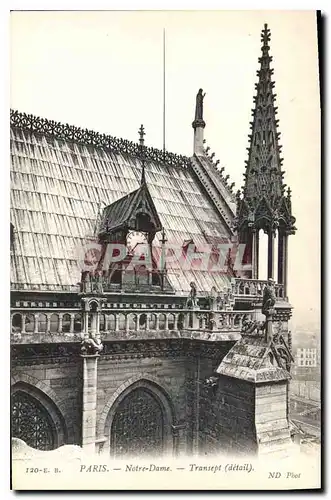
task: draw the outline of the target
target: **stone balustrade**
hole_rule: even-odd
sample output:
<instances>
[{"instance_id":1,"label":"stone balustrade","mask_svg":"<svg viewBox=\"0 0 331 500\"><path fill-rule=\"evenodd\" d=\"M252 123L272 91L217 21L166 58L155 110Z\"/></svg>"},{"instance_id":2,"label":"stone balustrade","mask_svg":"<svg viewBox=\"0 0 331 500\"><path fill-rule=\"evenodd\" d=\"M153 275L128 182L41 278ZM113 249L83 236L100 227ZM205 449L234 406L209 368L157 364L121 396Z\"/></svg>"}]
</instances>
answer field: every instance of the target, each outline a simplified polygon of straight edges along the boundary
<instances>
[{"instance_id":1,"label":"stone balustrade","mask_svg":"<svg viewBox=\"0 0 331 500\"><path fill-rule=\"evenodd\" d=\"M192 330L213 331L235 331L240 332L244 319L253 319L254 311L216 311L198 309L166 310L160 311L159 309L145 310L127 310L119 309L103 310L97 313L89 313L87 317L88 324L87 328L88 332L95 331L95 324L92 320L93 315L98 315L97 323L101 338L109 333L124 332L152 332ZM28 337L32 336L43 335L43 339L49 335L50 342L57 341L59 337L78 337L85 330L84 319L84 314L80 312L39 312L25 310L12 312L11 319L12 340L18 339L23 335Z\"/></svg>"},{"instance_id":2,"label":"stone balustrade","mask_svg":"<svg viewBox=\"0 0 331 500\"><path fill-rule=\"evenodd\" d=\"M232 285L232 291L235 297L246 297L250 299L262 297L264 288L268 282L267 280L248 279L242 278L234 278ZM278 300L286 300L284 290L284 286L281 284L275 283L275 295Z\"/></svg>"}]
</instances>

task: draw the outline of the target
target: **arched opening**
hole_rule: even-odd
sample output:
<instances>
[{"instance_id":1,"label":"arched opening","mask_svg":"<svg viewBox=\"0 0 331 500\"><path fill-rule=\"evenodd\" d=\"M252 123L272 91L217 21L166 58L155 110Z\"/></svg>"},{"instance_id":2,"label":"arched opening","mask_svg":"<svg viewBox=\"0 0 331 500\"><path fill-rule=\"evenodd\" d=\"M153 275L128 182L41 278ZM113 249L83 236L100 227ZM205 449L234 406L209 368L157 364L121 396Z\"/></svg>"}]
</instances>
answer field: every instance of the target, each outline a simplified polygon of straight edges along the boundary
<instances>
[{"instance_id":1,"label":"arched opening","mask_svg":"<svg viewBox=\"0 0 331 500\"><path fill-rule=\"evenodd\" d=\"M34 387L19 381L12 389L11 400L11 435L22 440L30 447L41 450L52 450L65 443L66 439L66 430L62 415L49 397Z\"/></svg>"},{"instance_id":2,"label":"arched opening","mask_svg":"<svg viewBox=\"0 0 331 500\"><path fill-rule=\"evenodd\" d=\"M138 285L148 285L149 283L149 273L147 267L144 265L138 265L136 266L135 267L135 284Z\"/></svg>"},{"instance_id":3,"label":"arched opening","mask_svg":"<svg viewBox=\"0 0 331 500\"><path fill-rule=\"evenodd\" d=\"M32 333L34 332L35 324L35 319L34 315L30 314L28 314L25 319L25 331L28 333Z\"/></svg>"},{"instance_id":4,"label":"arched opening","mask_svg":"<svg viewBox=\"0 0 331 500\"><path fill-rule=\"evenodd\" d=\"M180 313L178 317L178 322L177 324L178 330L182 330L184 327L184 323L185 317L183 313Z\"/></svg>"},{"instance_id":5,"label":"arched opening","mask_svg":"<svg viewBox=\"0 0 331 500\"><path fill-rule=\"evenodd\" d=\"M174 314L169 314L168 317L168 329L170 330L174 330L175 322L175 318Z\"/></svg>"},{"instance_id":6,"label":"arched opening","mask_svg":"<svg viewBox=\"0 0 331 500\"><path fill-rule=\"evenodd\" d=\"M59 315L57 314L52 314L50 318L50 332L53 333L57 333L59 330Z\"/></svg>"},{"instance_id":7,"label":"arched opening","mask_svg":"<svg viewBox=\"0 0 331 500\"><path fill-rule=\"evenodd\" d=\"M70 314L67 314L67 313L63 315L62 322L62 332L65 333L70 333L71 318Z\"/></svg>"},{"instance_id":8,"label":"arched opening","mask_svg":"<svg viewBox=\"0 0 331 500\"><path fill-rule=\"evenodd\" d=\"M144 313L139 316L139 328L140 330L144 330L146 329L147 321L147 317L146 313Z\"/></svg>"},{"instance_id":9,"label":"arched opening","mask_svg":"<svg viewBox=\"0 0 331 500\"><path fill-rule=\"evenodd\" d=\"M22 315L17 313L13 315L12 320L12 333L21 333L22 329Z\"/></svg>"},{"instance_id":10,"label":"arched opening","mask_svg":"<svg viewBox=\"0 0 331 500\"><path fill-rule=\"evenodd\" d=\"M115 331L116 324L115 315L113 314L109 314L108 317L108 330L111 331Z\"/></svg>"},{"instance_id":11,"label":"arched opening","mask_svg":"<svg viewBox=\"0 0 331 500\"><path fill-rule=\"evenodd\" d=\"M166 321L166 317L164 313L161 313L159 316L159 330L163 330L165 329Z\"/></svg>"},{"instance_id":12,"label":"arched opening","mask_svg":"<svg viewBox=\"0 0 331 500\"><path fill-rule=\"evenodd\" d=\"M38 331L39 333L43 333L46 332L47 326L47 317L45 314L39 313L38 318Z\"/></svg>"},{"instance_id":13,"label":"arched opening","mask_svg":"<svg viewBox=\"0 0 331 500\"><path fill-rule=\"evenodd\" d=\"M125 330L126 328L126 315L122 314L118 314L118 329L121 330ZM114 325L114 329L115 331L115 327ZM115 318L115 316L113 317ZM115 319L113 320L115 321Z\"/></svg>"},{"instance_id":14,"label":"arched opening","mask_svg":"<svg viewBox=\"0 0 331 500\"><path fill-rule=\"evenodd\" d=\"M101 314L100 317L99 327L99 331L102 332L106 331L106 318L105 314Z\"/></svg>"},{"instance_id":15,"label":"arched opening","mask_svg":"<svg viewBox=\"0 0 331 500\"><path fill-rule=\"evenodd\" d=\"M149 330L156 330L157 321L157 317L156 314L152 313L150 316L149 325Z\"/></svg>"},{"instance_id":16,"label":"arched opening","mask_svg":"<svg viewBox=\"0 0 331 500\"><path fill-rule=\"evenodd\" d=\"M77 333L82 331L82 324L81 313L80 315L79 313L74 316L74 332Z\"/></svg>"},{"instance_id":17,"label":"arched opening","mask_svg":"<svg viewBox=\"0 0 331 500\"><path fill-rule=\"evenodd\" d=\"M134 314L129 314L128 330L129 329L131 331L136 331L137 327L137 316Z\"/></svg>"},{"instance_id":18,"label":"arched opening","mask_svg":"<svg viewBox=\"0 0 331 500\"><path fill-rule=\"evenodd\" d=\"M106 421L105 430L106 435L109 433L110 454L114 457L121 457L125 456L132 457L156 457L173 450L173 439L171 427L173 419L172 407L168 398L157 385L144 380L140 380L123 391L109 411Z\"/></svg>"}]
</instances>

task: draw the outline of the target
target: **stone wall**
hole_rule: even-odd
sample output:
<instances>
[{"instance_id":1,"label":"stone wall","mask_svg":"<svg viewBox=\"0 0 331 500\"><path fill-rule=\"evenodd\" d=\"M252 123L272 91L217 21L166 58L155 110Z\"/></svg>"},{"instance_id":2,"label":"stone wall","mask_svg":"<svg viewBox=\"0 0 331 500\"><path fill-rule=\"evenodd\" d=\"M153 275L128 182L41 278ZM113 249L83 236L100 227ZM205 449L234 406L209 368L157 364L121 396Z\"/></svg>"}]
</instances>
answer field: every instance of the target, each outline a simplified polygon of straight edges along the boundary
<instances>
[{"instance_id":1,"label":"stone wall","mask_svg":"<svg viewBox=\"0 0 331 500\"><path fill-rule=\"evenodd\" d=\"M253 385L244 381L239 381L233 378L221 376L216 387L210 387L204 386L201 396L200 415L200 426L202 435L200 452L206 455L223 453L226 454L245 454L256 451L255 420L255 406L254 401L255 393L255 389Z\"/></svg>"},{"instance_id":2,"label":"stone wall","mask_svg":"<svg viewBox=\"0 0 331 500\"><path fill-rule=\"evenodd\" d=\"M135 359L128 359L114 360L101 357L98 361L97 396L97 439L107 438L106 448L108 448L109 435L105 436L105 432L110 432L106 428L106 422L108 414L113 405L116 404L116 399L131 385L142 380L154 385L162 391L167 399L172 412L173 421L170 423L175 426L185 424L189 421L188 416L186 385L186 360L183 356L174 359L166 357L165 358L155 357Z\"/></svg>"},{"instance_id":3,"label":"stone wall","mask_svg":"<svg viewBox=\"0 0 331 500\"><path fill-rule=\"evenodd\" d=\"M22 365L12 366L11 375L11 382L12 388L16 384L31 390L31 394L36 396L43 405L43 397L49 398L53 404L58 410L62 416L65 423L66 431L66 444L81 445L81 418L82 396L82 364L80 358L77 362L63 362L44 364Z\"/></svg>"},{"instance_id":4,"label":"stone wall","mask_svg":"<svg viewBox=\"0 0 331 500\"><path fill-rule=\"evenodd\" d=\"M260 452L265 453L274 452L278 450L282 451L291 445L290 432L288 423L287 406L287 398L288 382L282 381L274 384L262 384L256 386L256 399L255 403L256 407L255 418L256 424L257 438Z\"/></svg>"}]
</instances>

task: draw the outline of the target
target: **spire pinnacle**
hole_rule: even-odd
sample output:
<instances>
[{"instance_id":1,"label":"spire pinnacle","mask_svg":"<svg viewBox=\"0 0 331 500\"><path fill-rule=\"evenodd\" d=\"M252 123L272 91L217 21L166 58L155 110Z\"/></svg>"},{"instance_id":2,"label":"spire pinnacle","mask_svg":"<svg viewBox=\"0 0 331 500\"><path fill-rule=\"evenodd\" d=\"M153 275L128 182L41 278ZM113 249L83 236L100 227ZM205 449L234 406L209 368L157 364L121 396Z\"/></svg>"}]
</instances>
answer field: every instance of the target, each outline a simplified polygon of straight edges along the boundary
<instances>
[{"instance_id":1,"label":"spire pinnacle","mask_svg":"<svg viewBox=\"0 0 331 500\"><path fill-rule=\"evenodd\" d=\"M247 210L243 206L249 207L255 214L255 220L260 219L260 224L272 224L273 220L277 219L284 195L284 188L281 152L281 147L279 143L280 134L278 130L277 109L275 105L276 97L273 90L275 85L272 80L273 70L270 66L273 57L269 55L270 48L271 32L265 23L261 33L261 54L258 60L259 68L257 72L258 80L255 86L256 92L250 125L248 156L244 177L244 195L241 201L241 213L239 225L247 221ZM262 216L262 212L267 210L266 216Z\"/></svg>"},{"instance_id":2,"label":"spire pinnacle","mask_svg":"<svg viewBox=\"0 0 331 500\"><path fill-rule=\"evenodd\" d=\"M139 142L140 146L144 146L144 135L146 135L145 133L143 124L141 124L141 125L138 132L139 134Z\"/></svg>"}]
</instances>

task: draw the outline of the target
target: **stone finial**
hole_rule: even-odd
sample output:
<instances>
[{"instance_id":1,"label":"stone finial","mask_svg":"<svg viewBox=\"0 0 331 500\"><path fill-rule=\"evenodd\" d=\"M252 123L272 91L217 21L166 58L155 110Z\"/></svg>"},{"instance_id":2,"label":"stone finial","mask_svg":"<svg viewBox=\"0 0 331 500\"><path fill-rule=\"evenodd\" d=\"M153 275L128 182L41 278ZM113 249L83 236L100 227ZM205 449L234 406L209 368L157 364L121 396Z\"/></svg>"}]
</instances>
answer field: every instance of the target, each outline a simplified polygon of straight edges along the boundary
<instances>
[{"instance_id":1,"label":"stone finial","mask_svg":"<svg viewBox=\"0 0 331 500\"><path fill-rule=\"evenodd\" d=\"M145 130L143 124L141 124L141 125L138 132L139 134L139 142L140 146L144 146L144 135L146 135Z\"/></svg>"}]
</instances>

